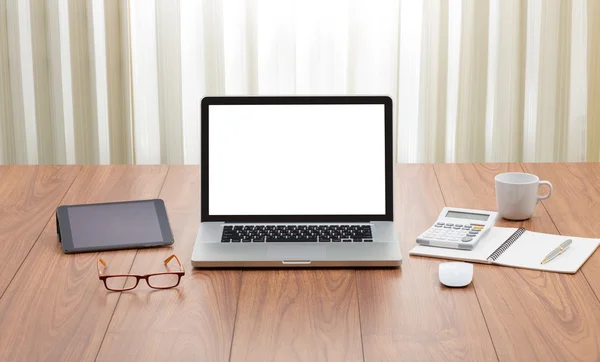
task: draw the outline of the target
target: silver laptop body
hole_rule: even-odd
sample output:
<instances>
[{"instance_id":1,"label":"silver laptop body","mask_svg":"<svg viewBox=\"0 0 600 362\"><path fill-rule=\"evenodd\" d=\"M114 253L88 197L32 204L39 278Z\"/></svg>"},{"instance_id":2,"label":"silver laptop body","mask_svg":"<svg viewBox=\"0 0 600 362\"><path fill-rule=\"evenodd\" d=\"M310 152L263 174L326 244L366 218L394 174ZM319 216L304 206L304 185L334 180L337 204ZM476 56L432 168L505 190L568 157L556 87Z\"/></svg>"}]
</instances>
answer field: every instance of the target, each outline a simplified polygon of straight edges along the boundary
<instances>
[{"instance_id":1,"label":"silver laptop body","mask_svg":"<svg viewBox=\"0 0 600 362\"><path fill-rule=\"evenodd\" d=\"M205 97L201 103L201 221L192 256L192 266L200 268L227 267L347 267L400 266L401 257L393 215L392 103L386 96L286 97Z\"/></svg>"}]
</instances>

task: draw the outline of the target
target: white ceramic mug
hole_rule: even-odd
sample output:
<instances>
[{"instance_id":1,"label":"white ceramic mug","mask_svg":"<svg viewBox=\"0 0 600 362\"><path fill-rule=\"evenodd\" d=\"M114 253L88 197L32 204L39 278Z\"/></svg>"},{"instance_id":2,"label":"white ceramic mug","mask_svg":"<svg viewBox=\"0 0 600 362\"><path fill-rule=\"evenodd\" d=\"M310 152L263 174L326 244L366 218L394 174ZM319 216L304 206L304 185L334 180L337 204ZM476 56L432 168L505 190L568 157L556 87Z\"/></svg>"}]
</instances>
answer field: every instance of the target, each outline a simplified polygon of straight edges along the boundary
<instances>
[{"instance_id":1,"label":"white ceramic mug","mask_svg":"<svg viewBox=\"0 0 600 362\"><path fill-rule=\"evenodd\" d=\"M498 174L495 178L496 198L498 210L501 217L511 220L523 220L528 219L533 215L535 207L539 200L547 199L551 196L552 190L552 186L550 182L546 181L540 181L536 175L516 172ZM538 189L540 185L547 185L549 188L548 194L541 196L538 195Z\"/></svg>"}]
</instances>

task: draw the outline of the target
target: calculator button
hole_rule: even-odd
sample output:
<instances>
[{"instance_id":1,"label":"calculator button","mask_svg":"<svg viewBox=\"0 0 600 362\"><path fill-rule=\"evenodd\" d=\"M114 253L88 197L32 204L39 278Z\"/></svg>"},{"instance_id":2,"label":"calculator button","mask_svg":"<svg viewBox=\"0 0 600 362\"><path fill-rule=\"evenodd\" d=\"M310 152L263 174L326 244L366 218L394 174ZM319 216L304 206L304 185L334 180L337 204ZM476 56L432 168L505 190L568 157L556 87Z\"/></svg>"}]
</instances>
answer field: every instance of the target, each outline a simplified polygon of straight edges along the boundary
<instances>
[{"instance_id":1,"label":"calculator button","mask_svg":"<svg viewBox=\"0 0 600 362\"><path fill-rule=\"evenodd\" d=\"M466 236L462 238L461 241L464 242L469 242L473 240L473 238L469 236Z\"/></svg>"},{"instance_id":2,"label":"calculator button","mask_svg":"<svg viewBox=\"0 0 600 362\"><path fill-rule=\"evenodd\" d=\"M444 228L448 229L452 227L451 225L448 225L444 226Z\"/></svg>"},{"instance_id":3,"label":"calculator button","mask_svg":"<svg viewBox=\"0 0 600 362\"><path fill-rule=\"evenodd\" d=\"M485 227L481 226L476 226L478 225L472 227L475 229L477 229L481 230Z\"/></svg>"},{"instance_id":4,"label":"calculator button","mask_svg":"<svg viewBox=\"0 0 600 362\"><path fill-rule=\"evenodd\" d=\"M472 237L474 237L478 235L477 233L468 233L467 236Z\"/></svg>"},{"instance_id":5,"label":"calculator button","mask_svg":"<svg viewBox=\"0 0 600 362\"><path fill-rule=\"evenodd\" d=\"M461 229L465 230L469 230L472 228L468 226L466 226Z\"/></svg>"},{"instance_id":6,"label":"calculator button","mask_svg":"<svg viewBox=\"0 0 600 362\"><path fill-rule=\"evenodd\" d=\"M453 226L458 227L462 227L465 225L460 224L456 224Z\"/></svg>"},{"instance_id":7,"label":"calculator button","mask_svg":"<svg viewBox=\"0 0 600 362\"><path fill-rule=\"evenodd\" d=\"M446 224L442 222L438 222L437 224L436 222L436 226L442 226Z\"/></svg>"},{"instance_id":8,"label":"calculator button","mask_svg":"<svg viewBox=\"0 0 600 362\"><path fill-rule=\"evenodd\" d=\"M437 224L433 226L436 228L440 228L444 225Z\"/></svg>"},{"instance_id":9,"label":"calculator button","mask_svg":"<svg viewBox=\"0 0 600 362\"><path fill-rule=\"evenodd\" d=\"M478 233L482 230L474 229L469 232L476 233Z\"/></svg>"},{"instance_id":10,"label":"calculator button","mask_svg":"<svg viewBox=\"0 0 600 362\"><path fill-rule=\"evenodd\" d=\"M459 230L457 229L461 229L461 226L454 226L453 228Z\"/></svg>"},{"instance_id":11,"label":"calculator button","mask_svg":"<svg viewBox=\"0 0 600 362\"><path fill-rule=\"evenodd\" d=\"M454 226L454 224L452 223L447 223L446 226Z\"/></svg>"}]
</instances>

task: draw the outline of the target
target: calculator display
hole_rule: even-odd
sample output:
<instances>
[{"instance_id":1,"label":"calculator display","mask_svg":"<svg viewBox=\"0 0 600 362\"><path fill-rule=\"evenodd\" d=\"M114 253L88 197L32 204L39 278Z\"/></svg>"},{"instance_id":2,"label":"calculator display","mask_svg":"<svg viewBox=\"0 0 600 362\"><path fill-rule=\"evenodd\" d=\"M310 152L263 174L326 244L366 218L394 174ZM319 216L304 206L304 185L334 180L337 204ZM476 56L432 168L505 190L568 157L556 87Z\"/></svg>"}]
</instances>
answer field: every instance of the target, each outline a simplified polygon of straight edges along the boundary
<instances>
[{"instance_id":1,"label":"calculator display","mask_svg":"<svg viewBox=\"0 0 600 362\"><path fill-rule=\"evenodd\" d=\"M473 220L486 221L489 219L489 215L484 214L480 214L461 212L453 211L449 211L446 215L445 217L463 219L469 219Z\"/></svg>"}]
</instances>

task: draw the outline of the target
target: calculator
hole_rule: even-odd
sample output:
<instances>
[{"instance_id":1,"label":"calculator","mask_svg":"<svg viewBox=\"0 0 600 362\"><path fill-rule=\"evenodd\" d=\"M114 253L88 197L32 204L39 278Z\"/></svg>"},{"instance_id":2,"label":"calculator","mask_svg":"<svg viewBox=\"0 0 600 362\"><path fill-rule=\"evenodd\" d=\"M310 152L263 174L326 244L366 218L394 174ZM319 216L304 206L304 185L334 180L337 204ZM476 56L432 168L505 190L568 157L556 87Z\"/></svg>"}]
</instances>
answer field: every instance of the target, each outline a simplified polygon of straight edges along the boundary
<instances>
[{"instance_id":1,"label":"calculator","mask_svg":"<svg viewBox=\"0 0 600 362\"><path fill-rule=\"evenodd\" d=\"M417 243L422 245L458 249L473 250L479 241L484 238L494 225L498 216L498 212L447 207L445 207L438 217L437 221L417 238Z\"/></svg>"}]
</instances>

